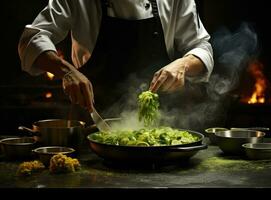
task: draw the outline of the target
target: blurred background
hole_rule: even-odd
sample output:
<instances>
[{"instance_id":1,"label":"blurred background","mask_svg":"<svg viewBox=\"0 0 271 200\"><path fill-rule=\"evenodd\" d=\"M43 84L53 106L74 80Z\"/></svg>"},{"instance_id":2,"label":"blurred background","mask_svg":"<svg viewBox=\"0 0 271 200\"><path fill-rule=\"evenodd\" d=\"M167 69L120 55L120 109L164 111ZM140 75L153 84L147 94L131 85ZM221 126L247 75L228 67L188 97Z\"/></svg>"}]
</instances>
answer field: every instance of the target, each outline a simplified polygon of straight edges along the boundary
<instances>
[{"instance_id":1,"label":"blurred background","mask_svg":"<svg viewBox=\"0 0 271 200\"><path fill-rule=\"evenodd\" d=\"M225 90L224 86L213 86L210 88L218 93L230 93L233 100L225 113L226 119L215 125L228 126L269 126L271 121L270 96L271 66L270 52L271 34L270 24L267 16L270 9L266 0L251 1L241 0L236 1L232 0L197 0L199 14L207 30L212 37L212 42L214 46L215 62L216 62L215 71L219 77L230 65L238 68L237 79L236 84ZM30 0L20 1L3 1L1 14L2 18L1 36L2 40L0 91L0 111L1 121L0 134L9 135L17 132L17 126L22 125L30 126L34 121L51 118L66 118L70 116L79 120L89 120L89 116L79 108L71 106L68 100L64 94L61 87L61 82L52 78L49 74L35 77L29 75L21 70L17 49L19 38L26 24L30 24L36 16L47 4L48 0ZM57 46L60 54L70 61L70 52L69 37ZM228 74L236 73L236 68ZM219 82L215 76L213 82ZM232 59L224 61L227 56ZM234 60L236 54L240 57Z\"/></svg>"}]
</instances>

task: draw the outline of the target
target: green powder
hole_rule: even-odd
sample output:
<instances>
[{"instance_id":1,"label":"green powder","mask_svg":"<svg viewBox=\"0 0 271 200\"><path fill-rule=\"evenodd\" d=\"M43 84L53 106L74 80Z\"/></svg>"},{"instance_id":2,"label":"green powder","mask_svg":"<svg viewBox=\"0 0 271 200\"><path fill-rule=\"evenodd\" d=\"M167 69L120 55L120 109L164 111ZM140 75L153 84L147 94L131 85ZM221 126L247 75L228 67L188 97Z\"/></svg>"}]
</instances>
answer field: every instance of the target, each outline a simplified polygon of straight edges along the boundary
<instances>
[{"instance_id":1,"label":"green powder","mask_svg":"<svg viewBox=\"0 0 271 200\"><path fill-rule=\"evenodd\" d=\"M217 157L213 157L202 161L202 163L197 167L200 169L204 169L212 171L224 171L231 170L229 171L248 170L262 170L267 168L271 168L271 162L267 160L265 162L264 160L258 161L250 161L238 159L239 160L234 159L230 159Z\"/></svg>"}]
</instances>

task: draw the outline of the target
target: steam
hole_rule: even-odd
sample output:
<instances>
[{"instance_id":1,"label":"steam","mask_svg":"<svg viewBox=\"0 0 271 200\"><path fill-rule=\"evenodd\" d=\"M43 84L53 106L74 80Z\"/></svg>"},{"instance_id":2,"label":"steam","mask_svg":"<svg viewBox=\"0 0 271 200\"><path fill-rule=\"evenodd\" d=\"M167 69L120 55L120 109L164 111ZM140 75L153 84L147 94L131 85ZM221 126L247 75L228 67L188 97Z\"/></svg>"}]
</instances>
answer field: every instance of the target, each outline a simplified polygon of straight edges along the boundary
<instances>
[{"instance_id":1,"label":"steam","mask_svg":"<svg viewBox=\"0 0 271 200\"><path fill-rule=\"evenodd\" d=\"M201 131L205 128L217 126L223 126L227 113L230 102L226 96L238 86L240 78L249 61L257 56L258 44L257 35L252 26L247 23L243 23L237 30L231 31L225 27L221 28L213 34L211 42L213 47L215 64L213 73L210 78L208 84L197 84L187 83L184 91L171 94L166 94L160 93L161 125L165 125L174 127ZM123 96L121 100L111 107L108 111L106 115L116 116L122 118L122 123L113 127L120 129L135 129L142 128L143 124L138 121L137 104L137 96L143 91L148 89L149 80L140 80L135 76L131 76L128 83L124 83L125 87L129 87L129 92Z\"/></svg>"},{"instance_id":2,"label":"steam","mask_svg":"<svg viewBox=\"0 0 271 200\"><path fill-rule=\"evenodd\" d=\"M148 81L143 79L138 78L135 74L132 74L125 83L122 84L121 87L128 87L128 92L124 94L123 95L118 102L115 103L110 107L102 114L105 116L111 116L111 118L120 118L120 120L116 120L116 121L110 124L112 129L115 130L137 130L144 127L144 123L139 121L138 114L138 108L137 99L139 94L144 91L148 90L149 84L148 86Z\"/></svg>"},{"instance_id":3,"label":"steam","mask_svg":"<svg viewBox=\"0 0 271 200\"><path fill-rule=\"evenodd\" d=\"M215 94L219 96L226 94L233 90L238 86L241 73L243 72L247 65L249 61L257 56L258 42L257 35L254 30L252 26L247 23L243 23L236 32L232 32L225 27L223 27L213 34L211 42L214 50L215 68L214 72L209 81L208 92L209 90L209 95L213 96Z\"/></svg>"},{"instance_id":4,"label":"steam","mask_svg":"<svg viewBox=\"0 0 271 200\"><path fill-rule=\"evenodd\" d=\"M120 115L120 121L117 121L110 124L112 130L137 130L143 128L144 128L144 124L138 120L138 114L136 110L132 110L128 111L123 111Z\"/></svg>"}]
</instances>

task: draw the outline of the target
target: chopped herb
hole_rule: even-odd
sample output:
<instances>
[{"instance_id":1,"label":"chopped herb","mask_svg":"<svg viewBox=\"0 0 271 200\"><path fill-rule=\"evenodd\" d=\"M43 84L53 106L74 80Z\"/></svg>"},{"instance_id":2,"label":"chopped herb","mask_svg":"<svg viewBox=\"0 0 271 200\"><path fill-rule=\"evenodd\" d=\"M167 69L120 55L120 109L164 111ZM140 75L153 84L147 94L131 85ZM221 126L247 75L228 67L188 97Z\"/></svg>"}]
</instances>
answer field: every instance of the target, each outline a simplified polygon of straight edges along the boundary
<instances>
[{"instance_id":1,"label":"chopped herb","mask_svg":"<svg viewBox=\"0 0 271 200\"><path fill-rule=\"evenodd\" d=\"M139 117L139 121L143 121L145 127L149 127L155 125L157 122L159 118L159 98L158 94L153 93L150 91L144 91L146 92L142 92L138 97L138 109L139 109L138 113Z\"/></svg>"},{"instance_id":2,"label":"chopped herb","mask_svg":"<svg viewBox=\"0 0 271 200\"><path fill-rule=\"evenodd\" d=\"M160 127L156 128L145 128L137 130L129 131L131 130L121 131L113 131L109 133L100 132L94 133L88 136L88 138L97 142L107 144L113 145L130 146L161 146L176 145L187 144L199 141L199 137L192 134L187 131L183 131L169 127Z\"/></svg>"}]
</instances>

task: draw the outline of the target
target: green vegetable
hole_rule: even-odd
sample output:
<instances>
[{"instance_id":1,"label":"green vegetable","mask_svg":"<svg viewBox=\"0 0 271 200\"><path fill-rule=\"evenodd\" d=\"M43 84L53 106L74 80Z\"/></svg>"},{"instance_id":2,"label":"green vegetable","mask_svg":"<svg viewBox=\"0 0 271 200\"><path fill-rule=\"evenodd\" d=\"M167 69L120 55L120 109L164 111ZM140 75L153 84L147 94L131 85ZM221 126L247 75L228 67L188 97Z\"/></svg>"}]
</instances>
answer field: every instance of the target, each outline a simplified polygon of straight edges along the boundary
<instances>
[{"instance_id":1,"label":"green vegetable","mask_svg":"<svg viewBox=\"0 0 271 200\"><path fill-rule=\"evenodd\" d=\"M158 128L149 128L132 131L113 131L109 134L104 132L98 132L90 135L89 138L97 142L101 143L114 145L131 146L163 146L176 145L192 143L200 140L200 138L186 131L182 131L168 127L160 127Z\"/></svg>"},{"instance_id":2,"label":"green vegetable","mask_svg":"<svg viewBox=\"0 0 271 200\"><path fill-rule=\"evenodd\" d=\"M147 127L153 126L157 123L159 116L159 99L158 94L153 93L150 91L144 91L146 92L142 92L138 97L138 103L139 109L138 113L139 117L139 121L143 121L144 122L144 126Z\"/></svg>"}]
</instances>

